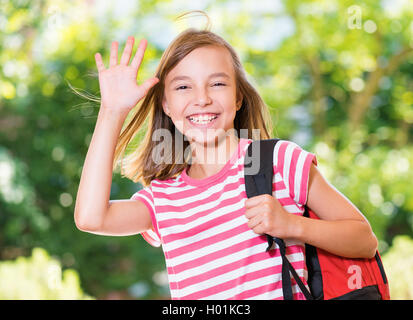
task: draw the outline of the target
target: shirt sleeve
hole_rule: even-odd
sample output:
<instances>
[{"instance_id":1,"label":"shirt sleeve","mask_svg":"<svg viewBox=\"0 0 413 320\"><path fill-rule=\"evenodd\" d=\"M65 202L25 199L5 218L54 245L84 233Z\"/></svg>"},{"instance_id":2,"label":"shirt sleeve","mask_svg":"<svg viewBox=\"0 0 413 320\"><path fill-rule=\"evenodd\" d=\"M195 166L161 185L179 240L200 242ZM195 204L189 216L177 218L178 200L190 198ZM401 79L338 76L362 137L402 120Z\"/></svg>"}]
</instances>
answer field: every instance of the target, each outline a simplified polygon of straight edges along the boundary
<instances>
[{"instance_id":1,"label":"shirt sleeve","mask_svg":"<svg viewBox=\"0 0 413 320\"><path fill-rule=\"evenodd\" d=\"M152 224L152 230L148 230L141 233L142 237L151 245L155 247L159 247L162 243L157 224L155 213L155 208L153 194L151 188L151 186L147 186L133 194L131 197L132 200L141 200L145 204L149 211L151 216Z\"/></svg>"},{"instance_id":2,"label":"shirt sleeve","mask_svg":"<svg viewBox=\"0 0 413 320\"><path fill-rule=\"evenodd\" d=\"M298 204L303 205L307 204L309 174L312 162L317 166L317 160L315 154L309 152L304 150L294 142L284 140L280 140L276 145L274 149L274 165L277 171L281 176L285 185L289 192L290 197Z\"/></svg>"}]
</instances>

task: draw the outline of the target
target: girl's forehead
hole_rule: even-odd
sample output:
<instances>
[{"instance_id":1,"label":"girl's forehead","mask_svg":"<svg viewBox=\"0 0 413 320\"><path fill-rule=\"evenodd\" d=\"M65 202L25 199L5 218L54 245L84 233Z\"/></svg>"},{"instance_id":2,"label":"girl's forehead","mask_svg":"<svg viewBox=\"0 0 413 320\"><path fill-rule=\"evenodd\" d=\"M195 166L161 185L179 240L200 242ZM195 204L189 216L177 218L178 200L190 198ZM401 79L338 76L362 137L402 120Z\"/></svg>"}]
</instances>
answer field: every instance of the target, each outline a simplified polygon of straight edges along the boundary
<instances>
[{"instance_id":1,"label":"girl's forehead","mask_svg":"<svg viewBox=\"0 0 413 320\"><path fill-rule=\"evenodd\" d=\"M170 81L177 76L188 76L190 77L203 74L208 75L215 73L225 73L232 77L233 71L233 65L231 56L226 48L215 46L209 46L205 47L201 47L193 50L180 61L167 75L166 80Z\"/></svg>"}]
</instances>

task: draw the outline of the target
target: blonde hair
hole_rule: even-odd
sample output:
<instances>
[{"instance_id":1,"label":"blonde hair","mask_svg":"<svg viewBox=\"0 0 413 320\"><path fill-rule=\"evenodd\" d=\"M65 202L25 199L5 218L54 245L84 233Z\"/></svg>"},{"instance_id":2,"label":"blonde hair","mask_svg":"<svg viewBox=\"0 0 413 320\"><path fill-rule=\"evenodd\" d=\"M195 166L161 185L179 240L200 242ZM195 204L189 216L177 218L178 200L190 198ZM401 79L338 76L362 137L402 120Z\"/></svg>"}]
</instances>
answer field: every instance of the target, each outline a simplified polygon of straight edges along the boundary
<instances>
[{"instance_id":1,"label":"blonde hair","mask_svg":"<svg viewBox=\"0 0 413 320\"><path fill-rule=\"evenodd\" d=\"M216 34L208 30L197 30L191 27L182 32L172 41L164 52L156 71L156 76L160 81L148 91L147 95L137 104L136 111L120 135L115 149L113 169L114 171L121 159L121 174L135 182L138 182L147 187L153 179L166 180L171 178L182 172L188 164L188 158L184 159L184 151L189 145L189 141L185 140L175 126L171 119L164 113L162 105L166 76L179 62L195 49L206 46L217 46L226 48L231 55L235 74L237 98L243 97L241 108L237 111L234 121L234 128L239 138L241 134L243 128L243 138L247 134L249 139L271 139L272 127L271 117L267 106L262 99L259 94L247 79L244 69L237 54L230 44ZM159 129L166 129L171 133L172 143L168 151L172 161L157 163L153 160L152 155L156 146L161 141L153 141L154 133ZM146 118L149 118L146 133L139 145L124 158L122 157L131 141L135 137L139 130L144 128ZM258 129L259 137L254 136L252 129ZM183 139L183 143L175 144L175 138ZM125 165L122 163L125 158ZM179 150L175 148L184 148Z\"/></svg>"}]
</instances>

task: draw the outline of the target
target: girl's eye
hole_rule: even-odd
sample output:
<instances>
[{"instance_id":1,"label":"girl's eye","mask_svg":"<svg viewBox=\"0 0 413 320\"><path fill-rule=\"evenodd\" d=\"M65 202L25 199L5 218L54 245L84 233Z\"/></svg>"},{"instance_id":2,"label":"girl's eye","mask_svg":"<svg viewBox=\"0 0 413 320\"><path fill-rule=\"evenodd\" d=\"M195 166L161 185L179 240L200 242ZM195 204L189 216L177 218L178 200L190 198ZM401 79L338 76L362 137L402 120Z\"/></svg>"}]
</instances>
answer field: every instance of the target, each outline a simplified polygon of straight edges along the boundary
<instances>
[{"instance_id":1,"label":"girl's eye","mask_svg":"<svg viewBox=\"0 0 413 320\"><path fill-rule=\"evenodd\" d=\"M183 90L189 87L185 85L183 85L178 87L177 86L176 90ZM222 83L216 83L212 86L226 86L226 84Z\"/></svg>"}]
</instances>

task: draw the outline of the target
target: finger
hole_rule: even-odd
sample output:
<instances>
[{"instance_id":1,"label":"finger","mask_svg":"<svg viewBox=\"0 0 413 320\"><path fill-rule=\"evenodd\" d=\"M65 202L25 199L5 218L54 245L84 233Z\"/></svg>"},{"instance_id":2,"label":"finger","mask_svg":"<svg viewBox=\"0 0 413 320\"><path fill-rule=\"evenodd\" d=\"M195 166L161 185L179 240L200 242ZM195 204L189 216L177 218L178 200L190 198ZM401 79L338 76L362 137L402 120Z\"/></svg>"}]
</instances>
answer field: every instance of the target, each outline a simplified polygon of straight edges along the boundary
<instances>
[{"instance_id":1,"label":"finger","mask_svg":"<svg viewBox=\"0 0 413 320\"><path fill-rule=\"evenodd\" d=\"M250 219L249 218L248 224L247 224L250 229L254 229L255 228L261 223L262 219L263 218L259 215L257 215L255 216Z\"/></svg>"},{"instance_id":2,"label":"finger","mask_svg":"<svg viewBox=\"0 0 413 320\"><path fill-rule=\"evenodd\" d=\"M147 46L147 42L146 39L142 39L139 44L138 48L132 61L131 66L137 70L138 69L139 69L141 63Z\"/></svg>"},{"instance_id":3,"label":"finger","mask_svg":"<svg viewBox=\"0 0 413 320\"><path fill-rule=\"evenodd\" d=\"M144 93L145 96L149 90L157 83L159 82L159 79L156 77L152 77L154 78L147 79L141 86L142 89Z\"/></svg>"},{"instance_id":4,"label":"finger","mask_svg":"<svg viewBox=\"0 0 413 320\"><path fill-rule=\"evenodd\" d=\"M267 201L271 201L274 199L275 199L272 195L266 194L260 194L262 195L255 196L247 199L244 204L246 208L251 208L256 206L262 203Z\"/></svg>"},{"instance_id":5,"label":"finger","mask_svg":"<svg viewBox=\"0 0 413 320\"><path fill-rule=\"evenodd\" d=\"M255 216L259 215L259 214L264 212L262 207L260 206L257 206L246 209L245 214L246 218L249 219L253 218Z\"/></svg>"},{"instance_id":6,"label":"finger","mask_svg":"<svg viewBox=\"0 0 413 320\"><path fill-rule=\"evenodd\" d=\"M244 204L246 209L254 207L259 204L262 200L262 195L258 195L247 199Z\"/></svg>"},{"instance_id":7,"label":"finger","mask_svg":"<svg viewBox=\"0 0 413 320\"><path fill-rule=\"evenodd\" d=\"M117 41L113 41L111 46L110 59L110 63L109 67L112 67L117 65L118 55L118 43Z\"/></svg>"},{"instance_id":8,"label":"finger","mask_svg":"<svg viewBox=\"0 0 413 320\"><path fill-rule=\"evenodd\" d=\"M245 202L244 204L246 209L251 208L255 206L259 203L260 199L259 197L261 196L255 196L250 198L248 198Z\"/></svg>"},{"instance_id":9,"label":"finger","mask_svg":"<svg viewBox=\"0 0 413 320\"><path fill-rule=\"evenodd\" d=\"M257 234L261 235L266 233L265 229L262 223L260 223L253 228L252 229L253 232Z\"/></svg>"},{"instance_id":10,"label":"finger","mask_svg":"<svg viewBox=\"0 0 413 320\"><path fill-rule=\"evenodd\" d=\"M128 37L120 62L120 65L128 65L130 60L134 42L134 38L135 37L132 36Z\"/></svg>"},{"instance_id":11,"label":"finger","mask_svg":"<svg viewBox=\"0 0 413 320\"><path fill-rule=\"evenodd\" d=\"M103 63L102 58L100 54L101 53L96 53L95 56L96 65L99 73L103 71L104 69L105 71L105 67Z\"/></svg>"}]
</instances>

